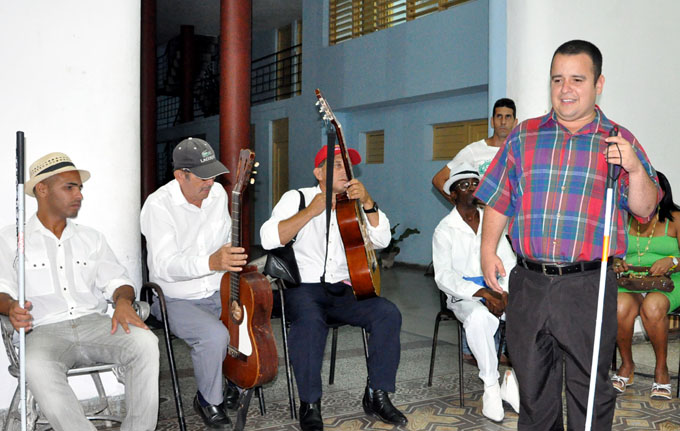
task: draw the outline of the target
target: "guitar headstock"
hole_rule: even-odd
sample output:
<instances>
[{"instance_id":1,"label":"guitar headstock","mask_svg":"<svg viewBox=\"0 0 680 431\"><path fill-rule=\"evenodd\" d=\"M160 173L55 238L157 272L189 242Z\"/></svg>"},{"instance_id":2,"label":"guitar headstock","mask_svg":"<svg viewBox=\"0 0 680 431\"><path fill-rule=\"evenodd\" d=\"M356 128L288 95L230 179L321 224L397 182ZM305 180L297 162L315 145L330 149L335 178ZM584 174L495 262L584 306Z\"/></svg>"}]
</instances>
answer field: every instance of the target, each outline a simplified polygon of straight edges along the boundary
<instances>
[{"instance_id":1,"label":"guitar headstock","mask_svg":"<svg viewBox=\"0 0 680 431\"><path fill-rule=\"evenodd\" d=\"M238 166L237 164L236 182L233 188L233 193L242 193L249 184L253 184L254 180L251 176L251 174L256 174L256 171L253 171L253 167L257 167L260 163L255 162L255 153L249 149L241 149L239 156Z\"/></svg>"},{"instance_id":2,"label":"guitar headstock","mask_svg":"<svg viewBox=\"0 0 680 431\"><path fill-rule=\"evenodd\" d=\"M337 125L337 120L330 106L326 100L321 93L320 89L315 89L315 93L318 100L317 100L316 104L319 108L319 112L322 116L322 119L326 122L330 122Z\"/></svg>"},{"instance_id":3,"label":"guitar headstock","mask_svg":"<svg viewBox=\"0 0 680 431\"><path fill-rule=\"evenodd\" d=\"M345 171L348 179L354 178L351 165L349 162L349 155L346 147L341 124L339 122L335 116L330 106L318 88L315 92L317 99L316 105L319 107L319 111L322 115L323 120L328 124L330 122L333 126L338 140L337 145L339 147Z\"/></svg>"}]
</instances>

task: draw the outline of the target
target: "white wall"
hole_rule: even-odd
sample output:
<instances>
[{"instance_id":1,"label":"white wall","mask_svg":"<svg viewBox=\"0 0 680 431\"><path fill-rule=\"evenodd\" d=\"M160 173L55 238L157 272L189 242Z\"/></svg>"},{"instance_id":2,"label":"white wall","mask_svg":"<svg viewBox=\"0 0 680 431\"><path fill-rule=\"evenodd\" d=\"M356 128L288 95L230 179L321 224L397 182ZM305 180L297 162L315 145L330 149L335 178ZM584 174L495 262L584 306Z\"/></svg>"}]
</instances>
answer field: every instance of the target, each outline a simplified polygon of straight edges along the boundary
<instances>
[{"instance_id":1,"label":"white wall","mask_svg":"<svg viewBox=\"0 0 680 431\"><path fill-rule=\"evenodd\" d=\"M646 150L654 166L666 174L675 192L677 202L680 195L680 172L677 164L680 159L680 146L674 141L677 106L680 96L680 82L677 78L680 67L680 58L677 54L677 44L680 39L680 27L676 24L680 13L680 3L676 0L657 0L651 3L632 0L572 0L567 2L555 0L507 0L507 94L517 102L518 118L523 119L541 115L549 111L549 70L552 53L563 42L573 39L587 39L599 47L603 55L604 90L598 102L608 117L622 124L633 132Z\"/></svg>"},{"instance_id":2,"label":"white wall","mask_svg":"<svg viewBox=\"0 0 680 431\"><path fill-rule=\"evenodd\" d=\"M49 152L58 151L67 153L77 166L91 171L93 177L85 185L83 206L77 221L102 231L120 260L126 265L134 280L141 280L139 227L138 222L140 191L139 85L140 77L140 5L137 1L35 0L28 2L0 1L0 56L3 60L0 79L0 225L14 224L15 178L15 132L20 129L26 133L26 168L37 158ZM0 361L0 409L8 407L16 381L6 372L7 360L3 352ZM78 397L86 398L97 394L86 379L75 384ZM34 199L27 196L27 214L32 214L36 207ZM105 383L116 393L122 393L122 387Z\"/></svg>"}]
</instances>

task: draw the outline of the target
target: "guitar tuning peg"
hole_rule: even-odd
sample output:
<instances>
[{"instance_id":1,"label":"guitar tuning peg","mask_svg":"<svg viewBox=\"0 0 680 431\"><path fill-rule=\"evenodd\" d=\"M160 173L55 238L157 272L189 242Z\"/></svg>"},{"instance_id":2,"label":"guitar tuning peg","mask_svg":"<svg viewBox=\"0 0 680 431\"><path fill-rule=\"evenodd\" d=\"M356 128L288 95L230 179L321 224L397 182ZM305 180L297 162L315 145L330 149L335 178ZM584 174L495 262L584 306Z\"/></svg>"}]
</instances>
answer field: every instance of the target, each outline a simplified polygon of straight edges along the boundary
<instances>
[{"instance_id":1,"label":"guitar tuning peg","mask_svg":"<svg viewBox=\"0 0 680 431\"><path fill-rule=\"evenodd\" d=\"M251 185L255 183L255 181L253 177L252 179L251 177L250 182Z\"/></svg>"},{"instance_id":2,"label":"guitar tuning peg","mask_svg":"<svg viewBox=\"0 0 680 431\"><path fill-rule=\"evenodd\" d=\"M257 174L257 172L258 171L254 170L252 172L253 175Z\"/></svg>"},{"instance_id":3,"label":"guitar tuning peg","mask_svg":"<svg viewBox=\"0 0 680 431\"><path fill-rule=\"evenodd\" d=\"M317 100L315 103L316 106L319 106L320 105L320 101Z\"/></svg>"},{"instance_id":4,"label":"guitar tuning peg","mask_svg":"<svg viewBox=\"0 0 680 431\"><path fill-rule=\"evenodd\" d=\"M254 165L254 167L257 167L255 168L259 167L260 163L259 165L259 162L255 162Z\"/></svg>"}]
</instances>

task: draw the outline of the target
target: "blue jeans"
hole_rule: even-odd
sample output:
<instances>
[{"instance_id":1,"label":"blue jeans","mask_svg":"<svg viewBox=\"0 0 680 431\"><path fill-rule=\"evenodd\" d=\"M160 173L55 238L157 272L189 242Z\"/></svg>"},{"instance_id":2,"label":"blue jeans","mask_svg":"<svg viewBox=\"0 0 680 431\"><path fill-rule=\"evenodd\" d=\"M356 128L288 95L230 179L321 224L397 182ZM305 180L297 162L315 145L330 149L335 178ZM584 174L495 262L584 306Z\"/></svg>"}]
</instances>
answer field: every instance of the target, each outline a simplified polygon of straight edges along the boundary
<instances>
[{"instance_id":1,"label":"blue jeans","mask_svg":"<svg viewBox=\"0 0 680 431\"><path fill-rule=\"evenodd\" d=\"M115 333L111 335L111 320L110 316L94 313L75 319L36 327L26 335L26 373L27 385L50 424L56 431L95 430L94 426L86 419L83 409L68 383L66 373L70 368L98 363L115 363L121 366L124 376L126 403L126 416L121 426L121 431L139 431L154 430L156 426L159 400L158 391L159 358L158 339L151 331L130 325L130 335L119 326Z\"/></svg>"}]
</instances>

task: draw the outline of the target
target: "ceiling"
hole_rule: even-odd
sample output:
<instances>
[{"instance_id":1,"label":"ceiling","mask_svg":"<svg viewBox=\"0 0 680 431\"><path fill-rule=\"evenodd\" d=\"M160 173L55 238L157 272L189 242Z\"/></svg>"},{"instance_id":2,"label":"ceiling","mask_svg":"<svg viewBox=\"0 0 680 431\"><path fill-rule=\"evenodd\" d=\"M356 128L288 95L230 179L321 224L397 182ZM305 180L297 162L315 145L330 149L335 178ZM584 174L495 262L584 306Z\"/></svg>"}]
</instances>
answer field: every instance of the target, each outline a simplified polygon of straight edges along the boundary
<instances>
[{"instance_id":1,"label":"ceiling","mask_svg":"<svg viewBox=\"0 0 680 431\"><path fill-rule=\"evenodd\" d=\"M180 33L180 25L194 25L194 34L217 36L219 32L220 0L157 0L157 43L162 44ZM302 0L252 0L252 25L253 31L258 31L278 28L302 18ZM242 0L230 0L234 1L244 1Z\"/></svg>"}]
</instances>

